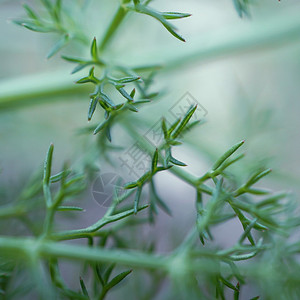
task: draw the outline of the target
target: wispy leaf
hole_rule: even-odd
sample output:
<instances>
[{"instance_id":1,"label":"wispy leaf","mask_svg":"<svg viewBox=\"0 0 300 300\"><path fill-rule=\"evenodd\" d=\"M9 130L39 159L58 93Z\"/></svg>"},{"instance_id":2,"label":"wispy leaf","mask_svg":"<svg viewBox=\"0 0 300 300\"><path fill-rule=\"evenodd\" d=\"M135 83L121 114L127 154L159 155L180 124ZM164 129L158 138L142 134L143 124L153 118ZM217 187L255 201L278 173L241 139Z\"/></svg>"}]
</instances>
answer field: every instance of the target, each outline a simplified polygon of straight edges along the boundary
<instances>
[{"instance_id":1,"label":"wispy leaf","mask_svg":"<svg viewBox=\"0 0 300 300\"><path fill-rule=\"evenodd\" d=\"M53 56L64 47L68 44L69 40L69 36L70 35L66 34L64 35L63 35L61 39L56 42L53 47L52 47L47 55L47 59L51 58Z\"/></svg>"}]
</instances>

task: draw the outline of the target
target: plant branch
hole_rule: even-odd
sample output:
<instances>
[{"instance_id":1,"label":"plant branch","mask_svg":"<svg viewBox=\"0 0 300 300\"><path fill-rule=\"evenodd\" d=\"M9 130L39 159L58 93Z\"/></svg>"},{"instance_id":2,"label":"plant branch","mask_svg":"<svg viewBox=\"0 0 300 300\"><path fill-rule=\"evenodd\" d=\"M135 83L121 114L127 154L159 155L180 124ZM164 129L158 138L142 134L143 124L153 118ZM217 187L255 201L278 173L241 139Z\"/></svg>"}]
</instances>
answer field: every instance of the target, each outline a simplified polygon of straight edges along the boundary
<instances>
[{"instance_id":1,"label":"plant branch","mask_svg":"<svg viewBox=\"0 0 300 300\"><path fill-rule=\"evenodd\" d=\"M29 104L35 104L51 102L55 99L60 101L70 99L72 98L70 96L77 96L81 94L86 95L90 89L83 85L75 85L70 76L68 70L65 69L60 71L52 72L41 74L27 75L23 77L8 79L0 82L0 110L15 108L25 107ZM69 97L62 97L63 96L67 96Z\"/></svg>"},{"instance_id":2,"label":"plant branch","mask_svg":"<svg viewBox=\"0 0 300 300\"><path fill-rule=\"evenodd\" d=\"M117 250L98 248L93 248L82 246L64 244L42 240L37 240L30 238L0 237L0 253L6 255L13 255L14 259L23 259L29 256L32 256L32 253L36 254L36 257L45 258L61 258L72 259L82 261L104 262L117 263L134 267L141 267L153 269L167 269L169 262L168 258L156 256L139 252L132 252Z\"/></svg>"},{"instance_id":3,"label":"plant branch","mask_svg":"<svg viewBox=\"0 0 300 300\"><path fill-rule=\"evenodd\" d=\"M120 5L114 17L105 33L99 48L100 51L103 52L112 38L116 32L118 28L122 22L128 11L121 5Z\"/></svg>"}]
</instances>

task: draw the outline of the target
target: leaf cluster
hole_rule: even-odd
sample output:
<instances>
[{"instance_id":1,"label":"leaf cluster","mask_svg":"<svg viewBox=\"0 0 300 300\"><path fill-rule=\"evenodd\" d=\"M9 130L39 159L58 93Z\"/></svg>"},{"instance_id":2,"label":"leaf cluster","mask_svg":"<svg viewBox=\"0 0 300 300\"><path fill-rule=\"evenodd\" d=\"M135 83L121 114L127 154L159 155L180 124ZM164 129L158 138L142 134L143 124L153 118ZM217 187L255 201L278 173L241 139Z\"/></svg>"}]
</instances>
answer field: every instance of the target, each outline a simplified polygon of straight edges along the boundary
<instances>
[{"instance_id":1,"label":"leaf cluster","mask_svg":"<svg viewBox=\"0 0 300 300\"><path fill-rule=\"evenodd\" d=\"M28 29L36 32L45 33L56 33L59 37L58 41L56 42L47 54L47 58L51 58L53 56L72 41L72 40L76 40L83 43L87 41L86 37L77 26L70 16L66 13L61 0L57 0L53 3L52 1L48 0L40 0L41 4L45 11L40 14L35 11L32 7L26 4L23 5L27 18L23 19L14 20L14 24L15 23Z\"/></svg>"}]
</instances>

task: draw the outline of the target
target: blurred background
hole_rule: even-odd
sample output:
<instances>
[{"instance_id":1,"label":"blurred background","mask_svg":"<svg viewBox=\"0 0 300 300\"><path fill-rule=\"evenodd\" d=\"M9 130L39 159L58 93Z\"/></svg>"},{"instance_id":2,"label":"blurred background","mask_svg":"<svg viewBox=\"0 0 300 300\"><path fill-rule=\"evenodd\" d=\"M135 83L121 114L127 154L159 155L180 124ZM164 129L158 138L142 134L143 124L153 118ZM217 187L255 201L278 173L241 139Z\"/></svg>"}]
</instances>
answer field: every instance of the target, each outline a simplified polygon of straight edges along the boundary
<instances>
[{"instance_id":1,"label":"blurred background","mask_svg":"<svg viewBox=\"0 0 300 300\"><path fill-rule=\"evenodd\" d=\"M283 39L269 46L206 57L201 55L190 63L185 63L182 57L215 44L233 36L241 36L244 28L264 24L264 28L257 26L257 35L268 27L279 26L274 21L278 15L280 20L289 19L289 13L300 14L300 5L298 0L279 1L275 0L255 1L250 8L251 17L239 18L231 0L204 1L200 0L155 0L151 5L158 10L188 12L192 14L191 18L175 21L180 33L186 38L186 44L176 40L157 21L142 15L131 15L125 21L128 26L122 26L110 46L108 57L129 65L135 65L159 62L165 64L168 68L155 76L153 90L164 91L159 99L142 109L136 117L147 121L150 129L187 91L208 111L203 124L188 134L185 146L177 147L176 157L189 165L185 168L195 175L202 175L207 171L213 161L231 146L242 139L247 140L243 150L247 153L246 158L232 172L239 176L241 181L245 180L254 168L262 165L273 169L272 174L261 185L276 191L284 190L292 191L295 198L299 198L300 186L299 150L300 72L300 32L297 40ZM66 159L76 163L96 137L77 136L77 130L87 125L88 94L92 89L70 95L62 95L49 98L41 97L24 106L20 100L17 106L0 108L0 195L5 203L15 198L27 179L41 167L50 142L55 144L54 168L58 172ZM47 61L46 55L58 36L31 32L12 23L14 19L24 16L22 1L8 0L0 3L0 103L1 99L1 87L10 86L15 92L28 81L36 81L36 87L52 75L70 83L81 77L77 74L70 76L73 66L61 59L59 54ZM172 174L165 172L156 176L159 193L172 209L173 219L161 212L155 226L145 228L140 238L158 239L158 252L168 252L181 241L195 221L194 190ZM83 5L89 2L85 10L72 12L80 19L90 38L101 37L118 4L118 0L78 1ZM89 225L106 211L94 200L92 187L79 202L86 210L82 217L68 227L78 227L79 223ZM231 221L226 228L217 228L215 233L216 239L223 247L234 244L241 229L237 222ZM112 172L130 180L130 174L119 165L112 169L100 156L99 166L102 173ZM134 140L122 137L116 127L112 132L114 146L124 146L125 150L133 144ZM82 50L81 46L73 43L60 53L77 56L86 56L89 49ZM66 275L68 282L76 286L75 279ZM237 235L228 235L233 229ZM170 60L174 66L168 70ZM64 271L69 274L70 266ZM35 5L36 1L27 1ZM123 287L129 289L133 286Z\"/></svg>"}]
</instances>

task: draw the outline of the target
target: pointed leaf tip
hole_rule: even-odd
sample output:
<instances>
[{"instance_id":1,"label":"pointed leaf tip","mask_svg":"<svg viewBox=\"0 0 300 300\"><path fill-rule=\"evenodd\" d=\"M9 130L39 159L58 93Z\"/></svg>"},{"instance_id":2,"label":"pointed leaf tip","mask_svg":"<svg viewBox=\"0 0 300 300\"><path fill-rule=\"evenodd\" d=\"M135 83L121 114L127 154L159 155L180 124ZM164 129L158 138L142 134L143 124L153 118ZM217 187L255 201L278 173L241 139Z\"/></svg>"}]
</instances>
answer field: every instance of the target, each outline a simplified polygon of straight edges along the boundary
<instances>
[{"instance_id":1,"label":"pointed leaf tip","mask_svg":"<svg viewBox=\"0 0 300 300\"><path fill-rule=\"evenodd\" d=\"M92 42L91 49L91 56L94 61L98 61L98 56L97 45L96 38L95 36Z\"/></svg>"}]
</instances>

